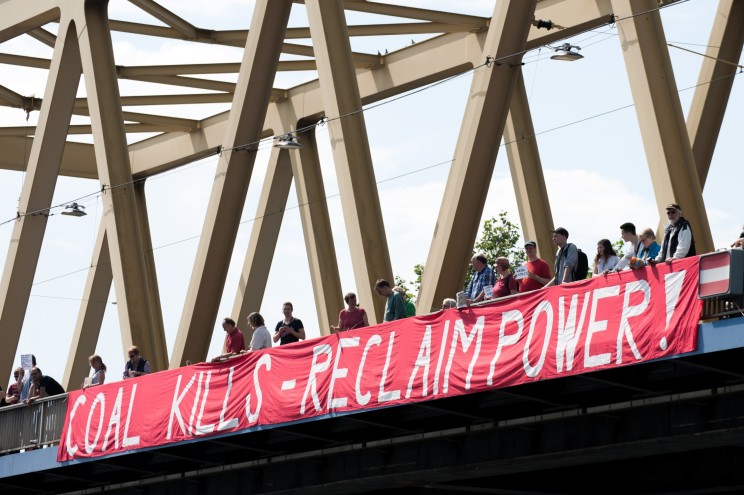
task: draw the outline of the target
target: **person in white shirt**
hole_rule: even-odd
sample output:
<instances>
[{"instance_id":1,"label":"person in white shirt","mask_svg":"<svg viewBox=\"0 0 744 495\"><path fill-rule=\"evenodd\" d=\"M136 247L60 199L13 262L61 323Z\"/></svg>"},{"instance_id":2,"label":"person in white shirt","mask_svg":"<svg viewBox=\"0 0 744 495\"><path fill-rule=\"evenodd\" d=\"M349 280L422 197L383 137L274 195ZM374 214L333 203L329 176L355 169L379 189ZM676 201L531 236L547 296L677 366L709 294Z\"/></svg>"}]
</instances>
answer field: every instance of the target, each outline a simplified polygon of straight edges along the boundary
<instances>
[{"instance_id":1,"label":"person in white shirt","mask_svg":"<svg viewBox=\"0 0 744 495\"><path fill-rule=\"evenodd\" d=\"M681 208L677 203L672 203L666 206L666 212L669 223L665 228L665 232L662 247L655 261L670 263L674 260L696 255L695 244L691 226L687 220L683 217Z\"/></svg>"},{"instance_id":2,"label":"person in white shirt","mask_svg":"<svg viewBox=\"0 0 744 495\"><path fill-rule=\"evenodd\" d=\"M272 346L272 337L268 329L266 328L264 318L257 312L252 312L247 318L248 324L254 329L253 334L248 351L256 351L273 347Z\"/></svg>"},{"instance_id":3,"label":"person in white shirt","mask_svg":"<svg viewBox=\"0 0 744 495\"><path fill-rule=\"evenodd\" d=\"M636 233L636 226L628 221L620 226L621 230L621 236L625 244L623 248L623 256L618 262L613 271L619 272L626 269L629 269L630 264L633 257L639 257L644 247L642 242ZM611 270L606 270L605 273L607 273Z\"/></svg>"}]
</instances>

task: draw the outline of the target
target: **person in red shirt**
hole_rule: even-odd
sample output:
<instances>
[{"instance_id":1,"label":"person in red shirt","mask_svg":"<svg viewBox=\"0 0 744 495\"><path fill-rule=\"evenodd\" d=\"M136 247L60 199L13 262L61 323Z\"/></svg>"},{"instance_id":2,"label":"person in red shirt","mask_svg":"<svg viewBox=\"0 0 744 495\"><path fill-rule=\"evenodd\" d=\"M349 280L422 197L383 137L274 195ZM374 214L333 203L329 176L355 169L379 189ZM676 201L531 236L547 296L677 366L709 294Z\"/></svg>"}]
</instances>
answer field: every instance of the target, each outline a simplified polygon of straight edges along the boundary
<instances>
[{"instance_id":1,"label":"person in red shirt","mask_svg":"<svg viewBox=\"0 0 744 495\"><path fill-rule=\"evenodd\" d=\"M537 256L537 249L535 241L527 241L524 247L528 260L525 265L528 271L527 277L521 280L519 286L519 293L528 292L542 288L545 284L551 280L550 268L546 262Z\"/></svg>"},{"instance_id":2,"label":"person in red shirt","mask_svg":"<svg viewBox=\"0 0 744 495\"><path fill-rule=\"evenodd\" d=\"M217 362L239 354L245 349L245 345L243 333L236 326L235 321L230 318L224 318L222 325L223 329L226 333L224 351L224 353L212 359L212 362Z\"/></svg>"}]
</instances>

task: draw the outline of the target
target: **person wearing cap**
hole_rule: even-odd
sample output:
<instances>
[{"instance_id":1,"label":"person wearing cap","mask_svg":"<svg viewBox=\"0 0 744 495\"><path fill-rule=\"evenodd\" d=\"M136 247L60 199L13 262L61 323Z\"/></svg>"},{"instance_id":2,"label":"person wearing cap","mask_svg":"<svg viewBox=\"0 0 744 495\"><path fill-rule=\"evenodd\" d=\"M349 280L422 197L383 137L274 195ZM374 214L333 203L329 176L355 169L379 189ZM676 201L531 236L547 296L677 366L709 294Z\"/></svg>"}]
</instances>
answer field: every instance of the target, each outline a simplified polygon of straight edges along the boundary
<instances>
[{"instance_id":1,"label":"person wearing cap","mask_svg":"<svg viewBox=\"0 0 744 495\"><path fill-rule=\"evenodd\" d=\"M578 250L575 245L567 242L569 234L565 228L560 227L551 231L554 244L558 247L554 266L555 276L544 286L547 287L573 281L573 271L578 261Z\"/></svg>"},{"instance_id":2,"label":"person wearing cap","mask_svg":"<svg viewBox=\"0 0 744 495\"><path fill-rule=\"evenodd\" d=\"M674 202L666 206L666 212L669 223L665 228L664 237L661 249L654 262L663 262L670 263L674 260L696 255L695 245L691 226L687 220L682 216L682 210L680 206Z\"/></svg>"},{"instance_id":3,"label":"person wearing cap","mask_svg":"<svg viewBox=\"0 0 744 495\"><path fill-rule=\"evenodd\" d=\"M551 275L549 265L542 259L537 256L537 249L535 241L530 240L525 243L524 248L528 260L524 265L527 269L527 277L521 280L519 286L519 293L530 292L542 288L547 282L551 280Z\"/></svg>"}]
</instances>

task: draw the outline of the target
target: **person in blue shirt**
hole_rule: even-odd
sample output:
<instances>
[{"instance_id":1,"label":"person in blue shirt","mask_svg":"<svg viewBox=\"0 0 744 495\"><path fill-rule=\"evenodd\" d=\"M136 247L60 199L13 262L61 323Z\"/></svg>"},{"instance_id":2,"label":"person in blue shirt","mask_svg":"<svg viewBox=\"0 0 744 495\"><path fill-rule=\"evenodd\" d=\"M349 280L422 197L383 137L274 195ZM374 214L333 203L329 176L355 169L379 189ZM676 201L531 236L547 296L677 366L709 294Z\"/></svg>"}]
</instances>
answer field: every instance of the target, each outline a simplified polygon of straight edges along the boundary
<instances>
[{"instance_id":1,"label":"person in blue shirt","mask_svg":"<svg viewBox=\"0 0 744 495\"><path fill-rule=\"evenodd\" d=\"M479 302L485 299L484 287L494 285L495 280L492 268L488 264L488 260L484 253L478 253L471 258L471 264L473 271L473 275L466 291L466 295L468 304Z\"/></svg>"}]
</instances>

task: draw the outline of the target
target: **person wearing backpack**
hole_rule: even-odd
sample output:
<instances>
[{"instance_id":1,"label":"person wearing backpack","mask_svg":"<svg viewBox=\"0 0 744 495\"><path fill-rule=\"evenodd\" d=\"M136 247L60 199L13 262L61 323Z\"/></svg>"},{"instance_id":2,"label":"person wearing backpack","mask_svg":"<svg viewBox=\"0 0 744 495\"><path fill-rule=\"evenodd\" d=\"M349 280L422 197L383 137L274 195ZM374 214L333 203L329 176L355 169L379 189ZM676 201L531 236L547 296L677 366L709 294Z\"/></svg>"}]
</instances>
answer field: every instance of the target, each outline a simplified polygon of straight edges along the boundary
<instances>
[{"instance_id":1,"label":"person wearing backpack","mask_svg":"<svg viewBox=\"0 0 744 495\"><path fill-rule=\"evenodd\" d=\"M548 282L545 286L546 287L574 281L575 272L579 259L579 255L577 247L573 244L567 242L569 234L565 228L560 227L551 231L554 244L558 247L554 266L555 274L554 278Z\"/></svg>"}]
</instances>

